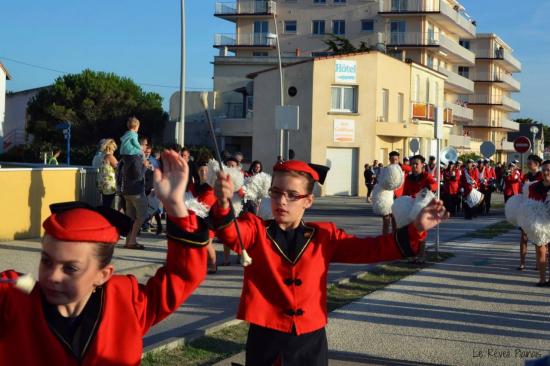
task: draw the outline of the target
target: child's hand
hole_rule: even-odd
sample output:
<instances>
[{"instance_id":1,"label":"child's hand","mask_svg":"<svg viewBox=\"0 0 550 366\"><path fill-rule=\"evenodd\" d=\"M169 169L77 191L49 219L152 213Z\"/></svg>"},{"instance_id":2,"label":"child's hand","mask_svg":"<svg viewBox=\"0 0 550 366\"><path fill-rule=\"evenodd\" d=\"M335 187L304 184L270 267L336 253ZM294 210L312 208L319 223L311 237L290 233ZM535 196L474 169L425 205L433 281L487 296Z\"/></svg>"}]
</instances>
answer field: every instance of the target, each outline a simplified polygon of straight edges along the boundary
<instances>
[{"instance_id":1,"label":"child's hand","mask_svg":"<svg viewBox=\"0 0 550 366\"><path fill-rule=\"evenodd\" d=\"M229 207L229 202L233 195L234 190L233 183L229 175L222 172L218 172L218 173L214 188L218 203L219 207L225 209Z\"/></svg>"},{"instance_id":2,"label":"child's hand","mask_svg":"<svg viewBox=\"0 0 550 366\"><path fill-rule=\"evenodd\" d=\"M433 201L420 212L414 222L413 222L418 231L420 232L429 230L436 226L443 221L449 218L449 214L446 210L444 206L443 201L434 199Z\"/></svg>"},{"instance_id":3,"label":"child's hand","mask_svg":"<svg viewBox=\"0 0 550 366\"><path fill-rule=\"evenodd\" d=\"M156 196L161 200L168 214L175 217L185 217L189 214L183 200L187 185L189 169L186 161L173 150L165 150L162 154L163 170L155 169L154 174L154 188Z\"/></svg>"}]
</instances>

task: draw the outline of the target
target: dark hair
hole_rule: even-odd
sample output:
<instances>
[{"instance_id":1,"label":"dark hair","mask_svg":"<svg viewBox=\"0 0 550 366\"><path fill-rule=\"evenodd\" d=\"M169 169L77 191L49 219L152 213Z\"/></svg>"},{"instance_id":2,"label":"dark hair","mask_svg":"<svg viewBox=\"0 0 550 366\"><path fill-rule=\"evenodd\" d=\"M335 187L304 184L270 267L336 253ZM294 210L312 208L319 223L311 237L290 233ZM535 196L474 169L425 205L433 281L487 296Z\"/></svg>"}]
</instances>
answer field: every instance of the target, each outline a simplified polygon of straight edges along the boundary
<instances>
[{"instance_id":1,"label":"dark hair","mask_svg":"<svg viewBox=\"0 0 550 366\"><path fill-rule=\"evenodd\" d=\"M250 165L248 171L246 171L250 174L254 174L253 169L254 165L259 164L260 166L260 172L264 171L263 170L263 167L260 161L256 160L254 160Z\"/></svg>"},{"instance_id":2,"label":"dark hair","mask_svg":"<svg viewBox=\"0 0 550 366\"><path fill-rule=\"evenodd\" d=\"M273 178L277 175L282 175L286 174L295 177L303 177L307 180L306 191L307 194L311 194L313 193L314 185L315 182L313 178L310 174L303 172L291 170L287 171L274 171L273 174Z\"/></svg>"},{"instance_id":3,"label":"dark hair","mask_svg":"<svg viewBox=\"0 0 550 366\"><path fill-rule=\"evenodd\" d=\"M541 165L543 165L550 164L550 160L544 160Z\"/></svg>"},{"instance_id":4,"label":"dark hair","mask_svg":"<svg viewBox=\"0 0 550 366\"><path fill-rule=\"evenodd\" d=\"M111 244L104 243L100 243L96 245L96 251L95 255L99 262L99 268L102 269L106 267L106 266L110 264L113 256L115 245Z\"/></svg>"},{"instance_id":5,"label":"dark hair","mask_svg":"<svg viewBox=\"0 0 550 366\"><path fill-rule=\"evenodd\" d=\"M237 159L233 157L229 157L224 160L224 164L228 165L226 164L230 161L234 162L239 165L239 163Z\"/></svg>"},{"instance_id":6,"label":"dark hair","mask_svg":"<svg viewBox=\"0 0 550 366\"><path fill-rule=\"evenodd\" d=\"M421 155L415 155L410 158L411 162L413 160L419 160L423 163L425 162L425 158Z\"/></svg>"},{"instance_id":7,"label":"dark hair","mask_svg":"<svg viewBox=\"0 0 550 366\"><path fill-rule=\"evenodd\" d=\"M540 165L541 165L542 161L542 160L538 155L530 154L527 158L527 160L530 160Z\"/></svg>"},{"instance_id":8,"label":"dark hair","mask_svg":"<svg viewBox=\"0 0 550 366\"><path fill-rule=\"evenodd\" d=\"M400 155L400 153L396 151L393 151L389 153L389 157L391 158L391 157L395 156L399 157Z\"/></svg>"}]
</instances>

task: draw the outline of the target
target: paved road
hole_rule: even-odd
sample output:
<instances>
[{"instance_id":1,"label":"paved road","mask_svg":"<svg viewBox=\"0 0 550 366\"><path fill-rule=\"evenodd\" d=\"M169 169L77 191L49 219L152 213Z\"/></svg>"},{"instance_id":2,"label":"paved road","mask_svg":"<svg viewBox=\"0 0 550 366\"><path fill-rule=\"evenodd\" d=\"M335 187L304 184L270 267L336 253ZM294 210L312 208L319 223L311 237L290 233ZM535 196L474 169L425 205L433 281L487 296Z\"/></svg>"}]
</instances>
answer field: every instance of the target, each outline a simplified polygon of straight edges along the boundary
<instances>
[{"instance_id":1,"label":"paved road","mask_svg":"<svg viewBox=\"0 0 550 366\"><path fill-rule=\"evenodd\" d=\"M150 350L162 344L202 333L207 329L234 319L241 290L242 280L242 268L237 265L227 267L220 267L217 274L208 276L201 286L178 311L152 329L144 339L145 350ZM370 204L366 204L362 198L329 197L318 199L307 215L306 221L333 221L340 227L351 233L358 235L378 235L381 230L381 218L373 216ZM149 235L145 235L139 239L148 247L146 251L135 251L117 248L114 260L114 264L118 271L133 273L143 280L150 276L163 261L165 254L165 239ZM39 256L39 242L35 241L17 241L0 243L0 268L16 268L18 271L36 273ZM461 218L454 218L441 225L440 237L443 242L493 223L503 219L501 209L490 216L467 222ZM351 265L333 264L329 273L329 282L367 269L366 265ZM221 258L221 245L217 244L218 257ZM430 233L429 242L433 241L434 233Z\"/></svg>"}]
</instances>

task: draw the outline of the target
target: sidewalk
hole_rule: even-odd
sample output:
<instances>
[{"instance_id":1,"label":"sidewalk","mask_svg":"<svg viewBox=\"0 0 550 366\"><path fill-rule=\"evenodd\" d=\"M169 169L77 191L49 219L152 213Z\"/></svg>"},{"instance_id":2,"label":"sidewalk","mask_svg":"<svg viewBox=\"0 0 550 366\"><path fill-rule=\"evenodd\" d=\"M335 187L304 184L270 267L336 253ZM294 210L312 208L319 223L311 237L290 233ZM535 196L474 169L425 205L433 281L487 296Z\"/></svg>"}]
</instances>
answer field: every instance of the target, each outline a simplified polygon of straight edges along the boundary
<instances>
[{"instance_id":1,"label":"sidewalk","mask_svg":"<svg viewBox=\"0 0 550 366\"><path fill-rule=\"evenodd\" d=\"M540 288L533 286L539 277L534 270L534 247L529 248L527 266L530 270L517 272L519 231L513 230L494 239L473 239L442 244L442 250L453 252L455 257L426 269L331 313L327 331L332 365L523 365L526 359L538 358L550 353L550 288ZM241 354L217 364L230 365L229 361L242 362L245 356Z\"/></svg>"}]
</instances>

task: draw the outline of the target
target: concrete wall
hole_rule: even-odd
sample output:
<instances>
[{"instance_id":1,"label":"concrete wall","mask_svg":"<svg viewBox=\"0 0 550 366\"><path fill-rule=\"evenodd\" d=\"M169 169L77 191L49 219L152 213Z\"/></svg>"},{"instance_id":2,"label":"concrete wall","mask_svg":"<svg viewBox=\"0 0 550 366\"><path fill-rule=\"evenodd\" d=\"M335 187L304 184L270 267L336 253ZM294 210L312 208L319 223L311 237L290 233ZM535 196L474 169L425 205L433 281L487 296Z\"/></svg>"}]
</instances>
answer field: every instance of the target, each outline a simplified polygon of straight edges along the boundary
<instances>
[{"instance_id":1,"label":"concrete wall","mask_svg":"<svg viewBox=\"0 0 550 366\"><path fill-rule=\"evenodd\" d=\"M0 240L8 240L34 238L43 235L42 222L50 215L49 206L52 203L79 200L81 183L78 168L40 168L36 169L22 168L7 169L1 168L0 173L0 200L3 208L0 212Z\"/></svg>"}]
</instances>

